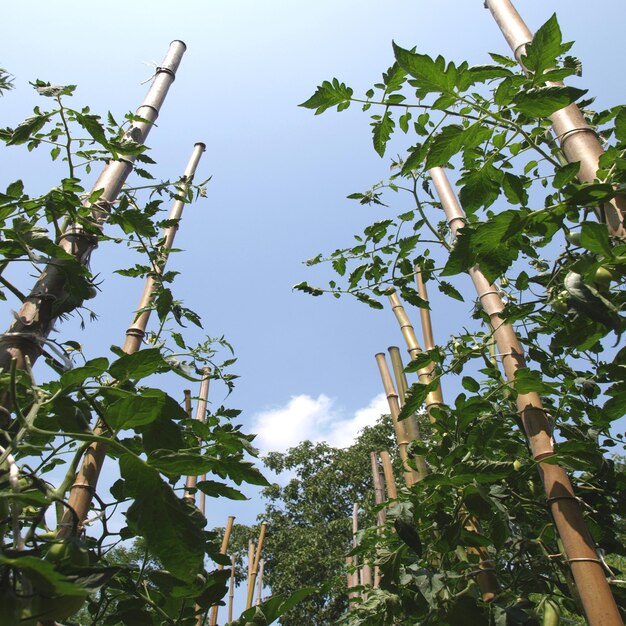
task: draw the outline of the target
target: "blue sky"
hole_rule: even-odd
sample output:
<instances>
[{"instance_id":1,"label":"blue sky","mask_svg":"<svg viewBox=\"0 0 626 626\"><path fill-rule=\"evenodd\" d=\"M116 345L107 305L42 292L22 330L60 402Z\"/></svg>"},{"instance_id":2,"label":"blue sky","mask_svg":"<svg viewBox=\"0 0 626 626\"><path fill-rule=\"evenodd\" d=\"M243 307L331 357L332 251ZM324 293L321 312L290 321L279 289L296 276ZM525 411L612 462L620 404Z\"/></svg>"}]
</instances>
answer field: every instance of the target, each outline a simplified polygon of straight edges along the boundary
<instances>
[{"instance_id":1,"label":"blue sky","mask_svg":"<svg viewBox=\"0 0 626 626\"><path fill-rule=\"evenodd\" d=\"M15 91L0 99L1 125L16 125L41 100L26 83L37 78L57 84L78 84L75 101L103 115L109 109L118 119L141 103L154 63L158 64L172 39L183 39L189 47L149 142L160 178L175 178L183 169L196 140L208 144L197 174L202 178L212 177L206 198L186 210L175 245L185 251L172 258L170 268L181 272L175 292L202 317L206 332L212 336L225 335L234 346L239 360L233 370L242 376L228 404L241 409L246 428L260 432L259 443L266 450L292 445L302 438L325 439L344 445L355 431L384 408L374 354L402 341L393 316L344 299L312 298L290 290L296 282L326 283L326 271L301 265L309 257L349 244L352 236L370 222L397 214L403 207L368 208L346 199L347 194L365 190L387 175L389 161L378 157L371 146L369 118L356 108L317 117L296 105L309 97L321 81L337 76L362 94L392 61L391 42L474 64L489 62L488 52L510 53L483 1L393 2L323 0L313 3L273 1L97 3L62 0L54 3L38 2L11 3L2 8L5 26L0 64L15 75ZM584 76L575 83L597 97L598 108L622 102L624 95L623 25L626 21L626 4L615 0L593 4L573 1L516 3L533 31L556 10L565 38L577 41L572 52L583 60ZM81 340L89 354L106 353L111 343L120 344L143 286L111 273L124 262L106 244L94 253L92 269L100 273L102 293L92 302L101 319L81 336L74 324L60 327L60 338ZM32 194L55 185L61 169L20 147L2 151L0 187L21 176ZM468 280L458 284L468 303L455 308L433 296L435 336L441 343L464 322L474 300ZM253 520L259 503L249 502L235 508L228 503L213 508L209 525L220 525L234 509L240 520ZM224 391L215 386L210 395L216 406L224 401ZM446 380L445 393L452 395L458 383ZM417 324L417 310L409 312ZM11 320L7 306L5 324Z\"/></svg>"}]
</instances>

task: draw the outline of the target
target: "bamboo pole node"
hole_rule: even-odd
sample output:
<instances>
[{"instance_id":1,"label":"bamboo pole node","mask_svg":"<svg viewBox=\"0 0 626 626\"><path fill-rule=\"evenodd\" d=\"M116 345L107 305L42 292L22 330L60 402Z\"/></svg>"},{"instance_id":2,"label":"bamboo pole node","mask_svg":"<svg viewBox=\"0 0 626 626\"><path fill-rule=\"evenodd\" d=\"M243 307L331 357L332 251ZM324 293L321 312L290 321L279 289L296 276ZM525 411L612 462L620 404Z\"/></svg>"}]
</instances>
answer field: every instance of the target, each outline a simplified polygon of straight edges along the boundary
<instances>
[{"instance_id":1,"label":"bamboo pole node","mask_svg":"<svg viewBox=\"0 0 626 626\"><path fill-rule=\"evenodd\" d=\"M167 67L164 67L158 66L155 71L155 75L159 75L158 74L163 72L168 74L173 77L174 80L175 78L175 74L173 70Z\"/></svg>"},{"instance_id":2,"label":"bamboo pole node","mask_svg":"<svg viewBox=\"0 0 626 626\"><path fill-rule=\"evenodd\" d=\"M569 129L565 131L561 134L556 136L554 141L559 141L562 147L564 143L572 135L580 133L589 133L593 134L596 138L600 135L592 128L587 126L585 127L580 127Z\"/></svg>"},{"instance_id":3,"label":"bamboo pole node","mask_svg":"<svg viewBox=\"0 0 626 626\"><path fill-rule=\"evenodd\" d=\"M513 53L515 58L519 59L523 53L525 48L528 44L532 43L532 40L530 40L520 44L514 49ZM485 3L485 8L487 8L486 4Z\"/></svg>"},{"instance_id":4,"label":"bamboo pole node","mask_svg":"<svg viewBox=\"0 0 626 626\"><path fill-rule=\"evenodd\" d=\"M486 296L496 294L494 295L499 295L499 291L496 289L492 289L494 290L489 290L479 295L479 299L481 299Z\"/></svg>"},{"instance_id":5,"label":"bamboo pole node","mask_svg":"<svg viewBox=\"0 0 626 626\"><path fill-rule=\"evenodd\" d=\"M552 504L550 503L561 500L573 500L579 503L583 502L581 498L571 495L559 495L561 496L556 496L548 497L547 500L548 504Z\"/></svg>"}]
</instances>

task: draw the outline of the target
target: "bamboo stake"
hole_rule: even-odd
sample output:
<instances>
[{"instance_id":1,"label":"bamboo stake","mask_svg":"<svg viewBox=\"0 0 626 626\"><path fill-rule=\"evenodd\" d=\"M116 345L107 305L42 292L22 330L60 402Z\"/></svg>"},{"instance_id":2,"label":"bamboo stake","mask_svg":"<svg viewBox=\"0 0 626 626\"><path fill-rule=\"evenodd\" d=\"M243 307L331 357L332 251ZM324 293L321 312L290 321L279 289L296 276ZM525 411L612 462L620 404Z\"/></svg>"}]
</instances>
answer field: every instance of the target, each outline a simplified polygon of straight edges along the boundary
<instances>
[{"instance_id":1,"label":"bamboo stake","mask_svg":"<svg viewBox=\"0 0 626 626\"><path fill-rule=\"evenodd\" d=\"M211 367L204 366L200 387L198 405L197 403L196 410L195 419L204 423L206 414L211 372ZM187 476L185 484L184 497L194 503L195 503L195 491L197 483L197 476Z\"/></svg>"},{"instance_id":2,"label":"bamboo stake","mask_svg":"<svg viewBox=\"0 0 626 626\"><path fill-rule=\"evenodd\" d=\"M398 392L400 409L404 406L408 391L408 385L399 349L397 346L390 346L388 349ZM415 415L412 415L404 420L405 427L407 434L411 440L421 439L418 423Z\"/></svg>"},{"instance_id":3,"label":"bamboo stake","mask_svg":"<svg viewBox=\"0 0 626 626\"><path fill-rule=\"evenodd\" d=\"M388 295L392 310L397 320L408 348L408 352L412 360L416 358L422 351L413 327L399 298L395 291L391 291ZM441 389L439 384L436 389L430 392L427 397L426 402L428 412L431 422L435 421L431 411L431 409L443 404ZM425 367L418 370L418 376L421 383L428 384L432 382L433 378L433 367Z\"/></svg>"},{"instance_id":4,"label":"bamboo stake","mask_svg":"<svg viewBox=\"0 0 626 626\"><path fill-rule=\"evenodd\" d=\"M408 438L404 422L400 422L398 419L400 412L399 400L393 384L384 353L377 353L376 358L379 369L383 385L387 398L398 445L399 454L403 464L405 483L409 487L423 479L427 473L427 469L423 457L415 456L416 469L411 468L408 463Z\"/></svg>"},{"instance_id":5,"label":"bamboo stake","mask_svg":"<svg viewBox=\"0 0 626 626\"><path fill-rule=\"evenodd\" d=\"M231 623L233 619L234 588L235 576L235 554L233 554L231 558L231 572L229 584L229 592L228 615L228 623Z\"/></svg>"},{"instance_id":6,"label":"bamboo stake","mask_svg":"<svg viewBox=\"0 0 626 626\"><path fill-rule=\"evenodd\" d=\"M611 592L593 540L588 530L579 504L568 476L561 466L553 462L554 444L545 410L538 394L534 393L517 393L516 402L533 457L536 462L546 493L552 515L563 545L590 626L617 626L623 623ZM498 348L506 378L511 384L515 379L516 372L527 367L523 349L511 325L504 322L500 316L504 306L497 290L490 284L477 266L469 270L483 308L488 316ZM452 231L455 235L465 223L465 215L442 168L433 168L430 173Z\"/></svg>"},{"instance_id":7,"label":"bamboo stake","mask_svg":"<svg viewBox=\"0 0 626 626\"><path fill-rule=\"evenodd\" d=\"M385 483L388 499L395 500L398 498L397 489L392 465L388 451L382 451L379 453L383 469Z\"/></svg>"},{"instance_id":8,"label":"bamboo stake","mask_svg":"<svg viewBox=\"0 0 626 626\"><path fill-rule=\"evenodd\" d=\"M424 341L424 346L427 351L434 349L435 345L430 313L430 309L420 307L420 317ZM421 268L416 263L415 268L416 281L419 297L428 304L429 302L428 293L423 278Z\"/></svg>"},{"instance_id":9,"label":"bamboo stake","mask_svg":"<svg viewBox=\"0 0 626 626\"><path fill-rule=\"evenodd\" d=\"M185 410L189 418L193 417L192 416L192 409L191 390L189 389L185 389L184 392L184 396Z\"/></svg>"},{"instance_id":10,"label":"bamboo stake","mask_svg":"<svg viewBox=\"0 0 626 626\"><path fill-rule=\"evenodd\" d=\"M256 545L251 541L249 541L248 554L248 586L250 585L251 575L252 577L253 564L255 555Z\"/></svg>"},{"instance_id":11,"label":"bamboo stake","mask_svg":"<svg viewBox=\"0 0 626 626\"><path fill-rule=\"evenodd\" d=\"M257 606L261 604L262 600L263 575L264 571L264 559L261 559L259 567L259 571L257 583L257 593L256 604Z\"/></svg>"},{"instance_id":12,"label":"bamboo stake","mask_svg":"<svg viewBox=\"0 0 626 626\"><path fill-rule=\"evenodd\" d=\"M255 553L254 553L252 569L250 573L247 596L246 609L251 607L252 605L254 591L256 578L258 573L259 563L261 556L264 541L266 533L267 524L264 522L261 524L258 542Z\"/></svg>"},{"instance_id":13,"label":"bamboo stake","mask_svg":"<svg viewBox=\"0 0 626 626\"><path fill-rule=\"evenodd\" d=\"M469 547L467 552L478 556L480 572L476 576L483 601L490 602L494 600L499 590L497 580L493 571L493 563L485 547ZM402 331L411 358L416 358L421 351L414 329L396 293L392 292L389 296L392 307ZM429 312L428 308L420 308L420 314L423 330L427 351L435 346ZM433 413L433 409L443 404L443 398L440 383L436 390L428 394L425 403L431 422L435 421ZM419 373L421 382L427 384L432 381L433 369L423 368ZM480 528L479 523L473 516L468 516L465 526L467 530L479 532ZM428 302L426 290L420 275L416 271L416 278L418 282L418 290L421 298ZM428 468L424 462L425 476L428 472Z\"/></svg>"},{"instance_id":14,"label":"bamboo stake","mask_svg":"<svg viewBox=\"0 0 626 626\"><path fill-rule=\"evenodd\" d=\"M354 574L349 571L351 567L353 562L352 557L345 557L346 571L346 581L348 600L348 611L350 611L352 607L352 603L349 601L359 596L356 592L350 590L355 586L354 578Z\"/></svg>"},{"instance_id":15,"label":"bamboo stake","mask_svg":"<svg viewBox=\"0 0 626 626\"><path fill-rule=\"evenodd\" d=\"M262 601L263 576L264 572L264 559L261 559L259 566L259 572L257 582L257 589L256 606L260 605Z\"/></svg>"},{"instance_id":16,"label":"bamboo stake","mask_svg":"<svg viewBox=\"0 0 626 626\"><path fill-rule=\"evenodd\" d=\"M581 182L593 182L597 176L599 158L604 152L596 133L588 124L577 105L573 103L555 112L550 117L554 133L568 163L580 162L578 178ZM485 5L490 11L520 65L524 69L523 60L527 44L532 43L533 35L524 22L510 0L486 0ZM609 230L612 235L622 238L626 237L626 230L624 226L624 217L626 213L626 196L620 194L615 198L604 204L602 208L594 209L600 221L606 222ZM548 82L547 85L560 86L562 82Z\"/></svg>"},{"instance_id":17,"label":"bamboo stake","mask_svg":"<svg viewBox=\"0 0 626 626\"><path fill-rule=\"evenodd\" d=\"M379 470L377 456L375 452L371 452L370 455L375 501L376 505L381 506L385 500L385 492L383 480ZM385 511L382 507L377 513L377 531L379 535L386 521L386 515ZM373 588L379 588L380 584L380 569L377 565L374 567L373 582Z\"/></svg>"},{"instance_id":18,"label":"bamboo stake","mask_svg":"<svg viewBox=\"0 0 626 626\"><path fill-rule=\"evenodd\" d=\"M137 308L137 314L133 324L126 330L126 338L123 350L128 354L133 353L140 349L151 312L151 307L158 284L155 277L162 275L166 262L159 263L153 262L153 274L148 276L145 282L144 290ZM175 200L168 216L168 220L177 222L163 231L162 238L164 239L163 248L167 256L172 247L185 204L184 200ZM181 198L185 196L189 188L189 184L193 178L199 161L206 148L205 144L199 142L194 145L194 150L183 175L181 184L177 194Z\"/></svg>"},{"instance_id":19,"label":"bamboo stake","mask_svg":"<svg viewBox=\"0 0 626 626\"><path fill-rule=\"evenodd\" d=\"M45 267L6 333L0 337L0 371L7 371L15 358L19 369L26 369L27 362L33 365L41 353L41 344L46 340L59 316L77 308L82 303L75 300L67 290L63 265L55 260ZM97 233L101 228L127 177L132 170L135 157L126 155L122 160L109 161L93 187L93 192L102 189L103 193L95 204L85 203L92 211L93 228L88 233L82 225L70 224L57 243L83 265L87 265L98 242ZM146 121L134 121L125 136L136 143L143 144L156 120L162 104L173 81L186 47L182 41L173 41L163 62L156 70L154 79L143 102L135 113ZM9 401L2 398L4 405Z\"/></svg>"},{"instance_id":20,"label":"bamboo stake","mask_svg":"<svg viewBox=\"0 0 626 626\"><path fill-rule=\"evenodd\" d=\"M85 453L74 483L70 491L67 507L58 529L57 535L61 540L71 535L78 519L78 527L82 525L87 516L107 452L108 444L103 442L95 442L90 445ZM141 342L129 341L129 337L138 336L139 331L143 335L151 313L148 308L145 312L138 311L134 319L135 334L127 332L124 350L127 354L133 354L139 347ZM180 192L186 193L205 145L197 142L186 168L184 178L180 186ZM94 433L100 436L106 435L106 428L99 421L94 428ZM173 205L170 215L175 215L178 220L182 214L177 201ZM176 229L167 229L166 234L166 240L172 245ZM154 100L149 93L139 111L144 107L155 108L150 104L144 104ZM149 290L148 285L154 285L153 277L148 277L144 289L144 296ZM190 401L186 398L185 402L188 410ZM165 73L169 76L170 70L166 68ZM153 115L155 120L158 110ZM142 296L140 307L144 300ZM96 182L96 189L100 188ZM150 304L149 299L145 304ZM153 287L150 295L154 292Z\"/></svg>"},{"instance_id":21,"label":"bamboo stake","mask_svg":"<svg viewBox=\"0 0 626 626\"><path fill-rule=\"evenodd\" d=\"M228 546L235 518L235 516L229 516L226 524L223 538L220 549L220 555L227 555ZM218 609L219 609L218 605L214 605L211 610L209 626L217 626ZM218 563L217 570L220 571L223 569L223 565ZM199 621L198 626L201 626L202 621Z\"/></svg>"},{"instance_id":22,"label":"bamboo stake","mask_svg":"<svg viewBox=\"0 0 626 626\"><path fill-rule=\"evenodd\" d=\"M377 459L377 454L371 451L370 456L374 489L375 501L376 505L381 505L385 500L385 489L382 476L381 477ZM380 527L384 526L386 518L385 509L380 509L377 514L377 525Z\"/></svg>"}]
</instances>

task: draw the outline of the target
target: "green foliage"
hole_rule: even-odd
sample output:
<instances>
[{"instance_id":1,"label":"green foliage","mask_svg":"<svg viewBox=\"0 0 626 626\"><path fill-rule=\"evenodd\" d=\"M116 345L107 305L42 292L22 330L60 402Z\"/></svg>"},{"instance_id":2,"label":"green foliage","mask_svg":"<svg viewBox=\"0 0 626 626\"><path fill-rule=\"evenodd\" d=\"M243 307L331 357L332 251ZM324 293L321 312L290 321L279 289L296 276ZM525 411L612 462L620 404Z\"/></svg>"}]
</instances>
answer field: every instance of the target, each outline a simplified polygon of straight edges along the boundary
<instances>
[{"instance_id":1,"label":"green foliage","mask_svg":"<svg viewBox=\"0 0 626 626\"><path fill-rule=\"evenodd\" d=\"M593 113L583 90L555 83L580 73L580 62L566 55L572 44L564 43L555 15L537 33L523 58L526 72L517 71L514 60L492 53L493 64L470 67L393 45L394 64L361 99L343 88L342 108L356 102L371 114L374 150L381 156L391 148L402 156L392 161L389 179L348 197L381 210L381 218L356 235L353 245L313 257L308 264L330 263L338 276L326 289L301 282L299 289L316 295L351 296L381 308L390 286L410 305L425 306L414 288L414 265L418 263L428 284L454 300L463 301L468 292L462 278L476 264L506 300L502 318L514 326L526 352L529 369L521 370L509 386L498 371L492 334L478 325L487 321L479 302L451 337L407 367L409 373L433 363L446 392L456 376L464 392L433 410L432 436L426 441L412 443L413 451L425 457L431 473L409 491L402 492L397 506L389 510L386 532L366 531L358 555L374 555L382 574L381 587L367 592L339 622L353 626L386 624L536 624L559 611L577 621L582 612L545 498L514 403L517 393L539 392L554 428L558 461L569 471L595 541L613 563L623 563L624 547L618 531L623 523L625 472L610 456L624 440L614 426L626 408L623 349L616 349L624 328L626 247L590 216L624 188L626 165L626 119L623 105ZM577 182L578 163L568 164L550 133L550 114L576 101L592 127L607 141L595 183ZM432 190L428 169L447 166L456 180L467 220L454 242ZM471 547L487 549L502 591L491 605L482 602L476 580L478 558ZM402 418L419 409L430 387L416 382L411 388ZM626 612L626 595L620 585L611 585L620 608ZM403 542L398 523L417 533ZM480 528L467 527L469 514L479 520ZM389 208L397 204L403 211L392 219Z\"/></svg>"},{"instance_id":2,"label":"green foliage","mask_svg":"<svg viewBox=\"0 0 626 626\"><path fill-rule=\"evenodd\" d=\"M284 474L291 478L283 485L276 483L266 488L263 493L266 503L265 511L259 518L268 523L268 533L263 551L264 561L264 583L271 588L273 596L285 597L301 589L315 588L304 599L284 614L281 619L281 625L320 626L336 622L346 610L344 557L350 549L352 541L351 519L353 502L369 509L373 503L369 451L387 449L393 447L390 421L388 417L374 427L364 429L352 446L344 449L333 448L324 443L316 444L306 441L284 453L273 452L264 458L266 468L279 475ZM240 555L247 553L248 540L256 541L259 529L236 526L231 541L232 549ZM240 558L238 573L239 580L244 577ZM365 525L374 521L374 516L369 512Z\"/></svg>"},{"instance_id":3,"label":"green foliage","mask_svg":"<svg viewBox=\"0 0 626 626\"><path fill-rule=\"evenodd\" d=\"M145 337L150 346L129 355L113 345L110 353L86 360L78 341L44 339L43 354L52 373L40 384L28 362L24 372L14 366L0 373L3 432L0 443L0 592L13 620L31 623L38 619L66 621L89 599L79 616L82 624L197 624L197 611L204 613L225 595L229 571L206 568L208 562L225 564L217 536L206 529L206 519L182 492L184 476L210 475L196 487L210 497L246 498L230 484L268 484L248 457L257 455L248 436L232 421L240 412L223 406L206 413L204 422L193 419L167 391L165 379L197 384L204 366L210 365L213 379L231 392L236 376L226 369L236 362L225 339L208 339L195 347L184 330L186 321L201 327L200 317L175 298L172 284L177 272L162 271L169 254L159 230L177 224L163 217L163 201L175 199L190 202L204 193L202 185L166 181L124 190L108 214L105 236L100 231L105 212L93 213L103 191L86 192L78 176L100 162L125 157L147 166L155 163L124 130L139 118L130 114L122 127L109 115L105 121L85 107L77 109L65 105L75 86L54 86L37 80L32 86L51 104L48 110L37 107L33 115L14 128L2 129L0 137L9 149L49 150L52 161L61 161L66 174L55 188L40 196L30 196L22 180L13 181L0 196L0 296L18 310L25 297L7 276L42 272L47 267L60 267L61 289L41 299L53 319L82 313L85 301L98 295L97 282L85 258L75 258L58 244L68 225L127 248L140 262L117 273L139 279L150 276L157 286L152 308L159 325ZM85 529L67 500L86 448L93 442L107 443L108 467L117 465L119 477L108 494L96 490ZM71 539L60 541L53 530L68 509ZM118 533L109 528L110 518L122 506L126 523ZM122 540L136 540L131 557L126 558ZM153 175L139 167L137 174L152 180ZM9 77L0 70L0 91ZM49 528L55 507L57 521Z\"/></svg>"}]
</instances>

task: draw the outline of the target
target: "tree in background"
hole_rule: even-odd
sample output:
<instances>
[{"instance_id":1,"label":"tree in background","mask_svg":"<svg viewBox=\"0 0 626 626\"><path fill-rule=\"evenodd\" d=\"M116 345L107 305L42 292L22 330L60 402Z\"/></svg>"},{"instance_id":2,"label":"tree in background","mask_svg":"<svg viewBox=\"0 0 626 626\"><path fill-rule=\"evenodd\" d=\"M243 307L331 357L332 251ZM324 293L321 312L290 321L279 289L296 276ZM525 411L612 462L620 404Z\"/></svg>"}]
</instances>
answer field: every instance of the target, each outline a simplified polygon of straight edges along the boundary
<instances>
[{"instance_id":1,"label":"tree in background","mask_svg":"<svg viewBox=\"0 0 626 626\"><path fill-rule=\"evenodd\" d=\"M283 626L321 626L336 623L347 609L345 557L352 548L352 512L354 502L360 507L360 522L364 527L374 523L375 516L372 512L374 497L371 473L370 452L392 449L394 445L390 418L382 418L375 426L364 428L353 444L346 448L334 448L325 443L303 442L285 453L273 452L263 458L266 469L288 479L285 485L276 482L262 491L266 500L265 511L259 518L269 524L263 556L265 560L264 582L273 594L290 594L298 589L312 585L319 588L280 618ZM231 546L240 556L247 553L248 539L254 542L259 530L240 526L233 535Z\"/></svg>"}]
</instances>

